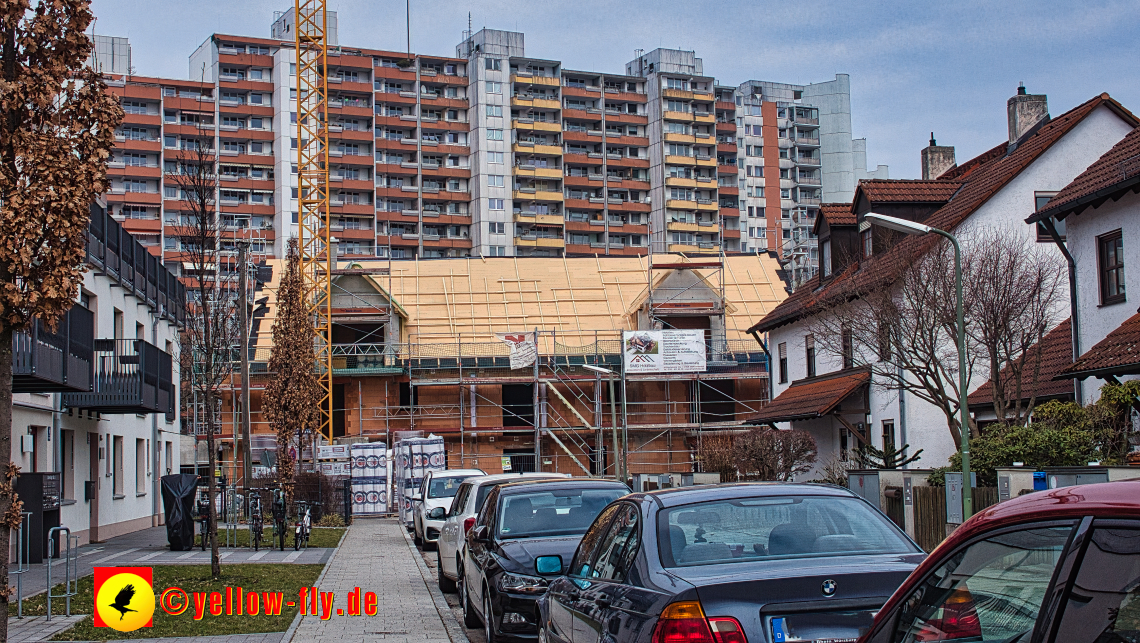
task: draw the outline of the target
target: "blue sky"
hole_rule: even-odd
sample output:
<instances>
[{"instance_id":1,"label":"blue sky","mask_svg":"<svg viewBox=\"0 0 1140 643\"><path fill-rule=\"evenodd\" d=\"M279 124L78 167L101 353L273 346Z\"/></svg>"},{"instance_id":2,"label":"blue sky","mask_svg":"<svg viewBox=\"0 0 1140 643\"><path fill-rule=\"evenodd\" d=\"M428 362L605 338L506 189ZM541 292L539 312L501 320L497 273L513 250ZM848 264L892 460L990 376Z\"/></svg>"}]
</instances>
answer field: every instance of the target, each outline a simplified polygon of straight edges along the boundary
<instances>
[{"instance_id":1,"label":"blue sky","mask_svg":"<svg viewBox=\"0 0 1140 643\"><path fill-rule=\"evenodd\" d=\"M704 60L706 74L732 85L751 79L803 84L828 80L836 73L851 74L854 136L868 138L868 164L890 164L892 178L911 178L919 175L919 153L933 129L940 145L955 145L960 162L1006 139L1005 102L1023 80L1031 93L1046 93L1054 116L1105 91L1135 112L1140 112L1140 85L1134 61L1140 60L1140 3L1135 0L1080 1L958 0L951 2L864 2L856 0L817 0L807 2L661 0L610 2L595 0L498 0L466 3L442 0L411 0L412 50L452 56L470 15L475 29L485 27L525 32L527 55L563 61L568 68L620 72L637 48L673 47L695 50ZM267 37L273 12L292 8L287 0L193 0L186 2L142 0L93 0L97 33L130 37L137 74L186 78L189 54L213 32ZM403 1L329 0L329 8L338 12L342 45L399 50L406 45Z\"/></svg>"}]
</instances>

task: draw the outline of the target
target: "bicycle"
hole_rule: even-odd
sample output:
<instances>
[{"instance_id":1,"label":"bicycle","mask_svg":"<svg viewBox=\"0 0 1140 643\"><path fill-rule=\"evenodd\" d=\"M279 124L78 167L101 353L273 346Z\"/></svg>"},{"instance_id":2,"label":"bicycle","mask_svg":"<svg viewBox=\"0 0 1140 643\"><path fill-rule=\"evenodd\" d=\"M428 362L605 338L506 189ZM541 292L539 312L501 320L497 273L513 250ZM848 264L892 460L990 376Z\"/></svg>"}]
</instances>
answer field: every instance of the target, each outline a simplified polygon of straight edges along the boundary
<instances>
[{"instance_id":1,"label":"bicycle","mask_svg":"<svg viewBox=\"0 0 1140 643\"><path fill-rule=\"evenodd\" d=\"M263 521L260 492L252 492L250 496L250 523L249 528L250 540L255 550L258 551L263 535Z\"/></svg>"},{"instance_id":2,"label":"bicycle","mask_svg":"<svg viewBox=\"0 0 1140 643\"><path fill-rule=\"evenodd\" d=\"M272 512L274 523L274 533L275 539L279 540L280 551L284 551L285 543L285 535L287 520L284 491L277 489L273 493L274 497L272 507Z\"/></svg>"},{"instance_id":3,"label":"bicycle","mask_svg":"<svg viewBox=\"0 0 1140 643\"><path fill-rule=\"evenodd\" d=\"M298 519L296 527L294 543L295 551L301 548L302 541L307 549L311 531L311 509L308 503L297 503L301 506L298 509Z\"/></svg>"}]
</instances>

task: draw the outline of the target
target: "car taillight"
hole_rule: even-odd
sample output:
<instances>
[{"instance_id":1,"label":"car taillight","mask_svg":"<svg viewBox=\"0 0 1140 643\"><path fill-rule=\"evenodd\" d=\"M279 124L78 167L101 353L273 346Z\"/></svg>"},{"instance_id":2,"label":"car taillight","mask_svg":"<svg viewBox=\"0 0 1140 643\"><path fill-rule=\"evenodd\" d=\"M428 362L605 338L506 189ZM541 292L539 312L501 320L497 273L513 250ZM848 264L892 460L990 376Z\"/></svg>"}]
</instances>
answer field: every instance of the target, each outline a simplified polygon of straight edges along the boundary
<instances>
[{"instance_id":1,"label":"car taillight","mask_svg":"<svg viewBox=\"0 0 1140 643\"><path fill-rule=\"evenodd\" d=\"M716 643L748 643L740 623L737 619L730 617L710 617L708 620Z\"/></svg>"},{"instance_id":2,"label":"car taillight","mask_svg":"<svg viewBox=\"0 0 1140 643\"><path fill-rule=\"evenodd\" d=\"M471 530L475 523L475 517L469 517L464 520L463 526L465 535Z\"/></svg>"},{"instance_id":3,"label":"car taillight","mask_svg":"<svg viewBox=\"0 0 1140 643\"><path fill-rule=\"evenodd\" d=\"M699 602L692 601L672 603L664 609L655 627L652 637L652 643L717 643L709 626Z\"/></svg>"},{"instance_id":4,"label":"car taillight","mask_svg":"<svg viewBox=\"0 0 1140 643\"><path fill-rule=\"evenodd\" d=\"M922 624L922 628L915 636L915 641L942 641L967 638L981 637L982 633L973 598L965 584L954 590L941 606L941 618L931 619Z\"/></svg>"}]
</instances>

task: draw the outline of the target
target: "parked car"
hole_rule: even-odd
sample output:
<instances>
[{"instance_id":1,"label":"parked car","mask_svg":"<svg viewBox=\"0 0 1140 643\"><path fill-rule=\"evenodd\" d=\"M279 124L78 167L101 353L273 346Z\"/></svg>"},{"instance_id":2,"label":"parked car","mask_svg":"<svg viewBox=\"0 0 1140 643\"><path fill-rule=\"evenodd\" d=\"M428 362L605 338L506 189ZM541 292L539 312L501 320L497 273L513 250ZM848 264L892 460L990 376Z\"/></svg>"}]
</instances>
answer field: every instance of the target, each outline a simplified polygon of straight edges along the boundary
<instances>
[{"instance_id":1,"label":"parked car","mask_svg":"<svg viewBox=\"0 0 1140 643\"><path fill-rule=\"evenodd\" d=\"M535 568L538 560L553 561L568 558L576 548L581 537L608 504L629 492L628 487L618 481L595 479L567 479L519 482L494 486L488 496L467 539L459 590L465 625L474 628L482 624L488 643L504 640L534 640L537 633L535 601L546 589L548 581L543 574L558 573L559 569Z\"/></svg>"},{"instance_id":2,"label":"parked car","mask_svg":"<svg viewBox=\"0 0 1140 643\"><path fill-rule=\"evenodd\" d=\"M563 575L549 578L548 592L537 603L538 640L542 643L759 643L793 641L851 641L869 629L874 614L891 593L924 558L922 551L884 515L846 489L827 485L779 483L750 483L669 489L627 496L607 507L587 531ZM558 568L558 562L539 557L535 566L541 571Z\"/></svg>"},{"instance_id":3,"label":"parked car","mask_svg":"<svg viewBox=\"0 0 1140 643\"><path fill-rule=\"evenodd\" d=\"M415 543L428 550L434 547L442 526L444 517L461 483L468 478L485 475L481 469L459 469L453 470L427 471L419 489L412 495L413 509L413 530Z\"/></svg>"},{"instance_id":4,"label":"parked car","mask_svg":"<svg viewBox=\"0 0 1140 643\"><path fill-rule=\"evenodd\" d=\"M943 640L1066 643L1122 643L1140 640L1140 479L1060 488L1017 497L986 509L963 524L933 552L896 591L876 617L871 631L860 640L864 643L910 642Z\"/></svg>"},{"instance_id":5,"label":"parked car","mask_svg":"<svg viewBox=\"0 0 1140 643\"><path fill-rule=\"evenodd\" d=\"M569 474L532 472L522 473L496 474L469 478L462 483L444 520L437 543L437 556L438 584L441 590L448 593L454 593L457 589L456 583L458 579L467 534L474 525L475 519L489 492L495 485L533 479L551 479L570 478Z\"/></svg>"}]
</instances>

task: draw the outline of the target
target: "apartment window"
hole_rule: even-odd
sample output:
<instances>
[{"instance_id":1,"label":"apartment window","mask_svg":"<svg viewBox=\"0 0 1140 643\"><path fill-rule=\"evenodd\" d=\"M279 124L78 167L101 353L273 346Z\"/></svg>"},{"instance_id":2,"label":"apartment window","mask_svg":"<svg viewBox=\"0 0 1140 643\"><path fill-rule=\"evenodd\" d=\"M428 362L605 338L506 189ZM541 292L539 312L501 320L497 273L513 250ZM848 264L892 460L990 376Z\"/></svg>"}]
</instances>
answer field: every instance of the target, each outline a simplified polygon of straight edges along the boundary
<instances>
[{"instance_id":1,"label":"apartment window","mask_svg":"<svg viewBox=\"0 0 1140 643\"><path fill-rule=\"evenodd\" d=\"M786 343L778 343L778 353L779 383L788 383L788 370L787 347Z\"/></svg>"},{"instance_id":2,"label":"apartment window","mask_svg":"<svg viewBox=\"0 0 1140 643\"><path fill-rule=\"evenodd\" d=\"M502 175L487 175L487 183L489 187L505 187L505 177Z\"/></svg>"},{"instance_id":3,"label":"apartment window","mask_svg":"<svg viewBox=\"0 0 1140 643\"><path fill-rule=\"evenodd\" d=\"M75 471L74 460L74 441L75 431L71 430L60 430L60 436L61 440L60 444L61 454L61 496L65 499L74 499L74 475Z\"/></svg>"},{"instance_id":4,"label":"apartment window","mask_svg":"<svg viewBox=\"0 0 1140 643\"><path fill-rule=\"evenodd\" d=\"M504 199L488 199L488 206L490 210L504 210Z\"/></svg>"},{"instance_id":5,"label":"apartment window","mask_svg":"<svg viewBox=\"0 0 1140 643\"><path fill-rule=\"evenodd\" d=\"M490 256L506 256L506 246L490 246Z\"/></svg>"},{"instance_id":6,"label":"apartment window","mask_svg":"<svg viewBox=\"0 0 1140 643\"><path fill-rule=\"evenodd\" d=\"M824 277L830 277L832 273L831 256L831 243L829 238L821 243L822 252L821 263L821 269Z\"/></svg>"},{"instance_id":7,"label":"apartment window","mask_svg":"<svg viewBox=\"0 0 1140 643\"><path fill-rule=\"evenodd\" d=\"M1122 302L1126 300L1122 233L1119 229L1111 233L1098 237L1100 286L1101 292L1101 305L1108 305Z\"/></svg>"},{"instance_id":8,"label":"apartment window","mask_svg":"<svg viewBox=\"0 0 1140 643\"><path fill-rule=\"evenodd\" d=\"M816 374L816 349L813 336L808 334L805 338L805 353L807 377L814 377Z\"/></svg>"},{"instance_id":9,"label":"apartment window","mask_svg":"<svg viewBox=\"0 0 1140 643\"><path fill-rule=\"evenodd\" d=\"M113 436L112 443L112 460L113 466L112 470L113 494L115 498L123 498L123 436Z\"/></svg>"},{"instance_id":10,"label":"apartment window","mask_svg":"<svg viewBox=\"0 0 1140 643\"><path fill-rule=\"evenodd\" d=\"M485 69L495 71L501 71L501 59L489 58L485 58Z\"/></svg>"},{"instance_id":11,"label":"apartment window","mask_svg":"<svg viewBox=\"0 0 1140 643\"><path fill-rule=\"evenodd\" d=\"M504 164L504 152L487 152L488 163L497 164Z\"/></svg>"},{"instance_id":12,"label":"apartment window","mask_svg":"<svg viewBox=\"0 0 1140 643\"><path fill-rule=\"evenodd\" d=\"M503 129L487 129L487 140L503 141Z\"/></svg>"},{"instance_id":13,"label":"apartment window","mask_svg":"<svg viewBox=\"0 0 1140 643\"><path fill-rule=\"evenodd\" d=\"M486 81L486 89L487 93L494 94L502 94L502 85L500 82L490 81Z\"/></svg>"},{"instance_id":14,"label":"apartment window","mask_svg":"<svg viewBox=\"0 0 1140 643\"><path fill-rule=\"evenodd\" d=\"M866 229L861 234L862 238L863 254L863 258L870 258L873 253L873 238L871 229Z\"/></svg>"},{"instance_id":15,"label":"apartment window","mask_svg":"<svg viewBox=\"0 0 1140 643\"><path fill-rule=\"evenodd\" d=\"M854 364L854 356L853 335L850 328L843 328L841 331L841 348L843 368L848 369L853 368Z\"/></svg>"},{"instance_id":16,"label":"apartment window","mask_svg":"<svg viewBox=\"0 0 1140 643\"><path fill-rule=\"evenodd\" d=\"M165 441L165 474L170 475L172 472L173 450L171 441Z\"/></svg>"},{"instance_id":17,"label":"apartment window","mask_svg":"<svg viewBox=\"0 0 1140 643\"><path fill-rule=\"evenodd\" d=\"M144 439L136 439L136 460L135 464L136 484L136 495L145 495L146 491L146 448Z\"/></svg>"},{"instance_id":18,"label":"apartment window","mask_svg":"<svg viewBox=\"0 0 1140 643\"><path fill-rule=\"evenodd\" d=\"M503 114L501 105L486 105L486 116L491 117L502 117Z\"/></svg>"},{"instance_id":19,"label":"apartment window","mask_svg":"<svg viewBox=\"0 0 1140 643\"><path fill-rule=\"evenodd\" d=\"M505 234L505 223L501 222L488 222L488 230L490 234Z\"/></svg>"}]
</instances>

